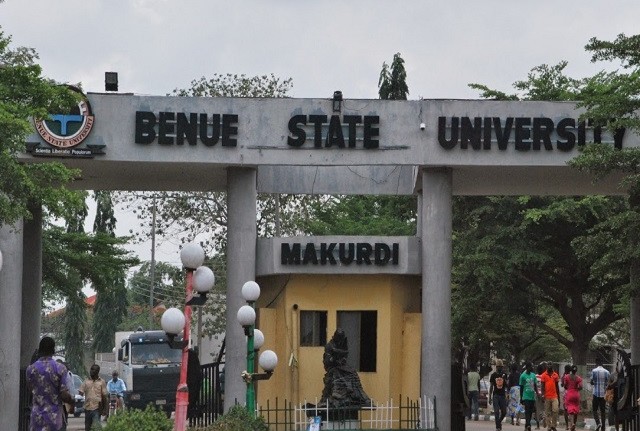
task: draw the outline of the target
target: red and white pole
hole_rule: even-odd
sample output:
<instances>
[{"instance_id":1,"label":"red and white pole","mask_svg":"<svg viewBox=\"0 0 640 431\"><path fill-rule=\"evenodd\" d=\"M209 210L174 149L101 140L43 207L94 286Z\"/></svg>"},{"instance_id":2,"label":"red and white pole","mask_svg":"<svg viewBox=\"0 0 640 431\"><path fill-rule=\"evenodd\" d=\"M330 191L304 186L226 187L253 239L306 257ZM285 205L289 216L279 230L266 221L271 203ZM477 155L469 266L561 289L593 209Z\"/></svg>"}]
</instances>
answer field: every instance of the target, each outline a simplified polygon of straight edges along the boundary
<instances>
[{"instance_id":1,"label":"red and white pole","mask_svg":"<svg viewBox=\"0 0 640 431\"><path fill-rule=\"evenodd\" d=\"M186 428L187 414L189 402L189 395L187 383L188 359L189 340L191 317L192 311L191 306L186 304L191 299L193 288L192 284L194 269L186 269L186 295L184 312L185 318L184 331L183 333L184 345L182 349L182 357L180 373L180 378L176 394L175 427L175 431L184 431Z\"/></svg>"}]
</instances>

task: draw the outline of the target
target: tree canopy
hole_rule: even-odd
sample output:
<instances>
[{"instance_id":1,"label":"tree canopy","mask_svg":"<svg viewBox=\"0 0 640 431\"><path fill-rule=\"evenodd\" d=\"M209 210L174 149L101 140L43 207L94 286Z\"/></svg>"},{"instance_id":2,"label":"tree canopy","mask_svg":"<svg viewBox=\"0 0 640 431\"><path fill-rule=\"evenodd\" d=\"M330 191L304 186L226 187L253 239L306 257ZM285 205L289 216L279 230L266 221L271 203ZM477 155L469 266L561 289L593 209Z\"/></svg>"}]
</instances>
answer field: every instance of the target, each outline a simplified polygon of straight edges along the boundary
<instances>
[{"instance_id":1,"label":"tree canopy","mask_svg":"<svg viewBox=\"0 0 640 431\"><path fill-rule=\"evenodd\" d=\"M511 341L512 330L524 323L526 328L538 330L538 336L545 334L570 351L574 361L584 364L590 343L614 323L623 319L625 290L630 280L626 268L629 254L620 254L616 233L628 208L626 200L622 198L597 196L563 198L524 197L489 197L481 199L458 199L456 209L459 225L454 242L456 249L454 280L459 288L467 292L475 285L484 297L494 298L494 294L504 299L496 303L508 312L510 324L497 337L505 342L505 350L517 355L521 353ZM582 101L591 84L592 78L573 79L565 75L566 60L551 66L544 64L533 68L525 80L514 83L515 93L508 93L477 84L469 85L481 92L481 97L499 100L563 100ZM532 358L536 353L530 349L524 352ZM461 294L459 300L464 302L469 298ZM531 338L526 330L522 335Z\"/></svg>"},{"instance_id":2,"label":"tree canopy","mask_svg":"<svg viewBox=\"0 0 640 431\"><path fill-rule=\"evenodd\" d=\"M0 172L0 223L11 224L21 218L31 218L30 205L41 204L49 213L59 216L65 214L66 209L72 206L79 207L82 201L81 196L66 189L65 185L77 175L77 171L66 168L63 164L57 162L22 164L16 157L25 147L25 139L33 130L31 120L45 118L51 112L59 112L69 108L77 102L76 94L63 85L58 84L41 76L41 67L34 62L39 58L33 49L21 47L11 48L11 38L0 29Z\"/></svg>"}]
</instances>

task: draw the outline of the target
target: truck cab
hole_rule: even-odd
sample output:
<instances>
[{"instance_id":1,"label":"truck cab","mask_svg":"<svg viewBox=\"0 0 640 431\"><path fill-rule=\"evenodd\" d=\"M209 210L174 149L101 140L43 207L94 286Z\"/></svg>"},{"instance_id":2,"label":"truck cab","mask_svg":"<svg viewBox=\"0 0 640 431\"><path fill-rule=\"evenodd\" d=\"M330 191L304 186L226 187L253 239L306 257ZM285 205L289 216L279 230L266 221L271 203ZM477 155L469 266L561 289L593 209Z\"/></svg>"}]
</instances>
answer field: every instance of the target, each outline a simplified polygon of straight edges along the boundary
<instances>
[{"instance_id":1,"label":"truck cab","mask_svg":"<svg viewBox=\"0 0 640 431\"><path fill-rule=\"evenodd\" d=\"M127 387L125 395L125 404L130 408L144 409L149 403L162 409L169 415L175 410L176 396L176 389L179 381L182 349L173 349L169 346L166 334L162 331L136 331L121 340L117 353L117 368Z\"/></svg>"}]
</instances>

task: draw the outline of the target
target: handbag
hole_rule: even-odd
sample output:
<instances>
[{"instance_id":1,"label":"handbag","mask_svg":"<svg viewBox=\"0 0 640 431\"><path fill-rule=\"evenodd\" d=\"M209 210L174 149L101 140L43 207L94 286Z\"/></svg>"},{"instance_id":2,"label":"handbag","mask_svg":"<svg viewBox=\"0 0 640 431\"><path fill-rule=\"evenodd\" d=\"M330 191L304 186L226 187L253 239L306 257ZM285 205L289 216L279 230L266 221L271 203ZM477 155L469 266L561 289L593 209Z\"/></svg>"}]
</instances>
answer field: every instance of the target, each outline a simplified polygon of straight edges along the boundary
<instances>
[{"instance_id":1,"label":"handbag","mask_svg":"<svg viewBox=\"0 0 640 431\"><path fill-rule=\"evenodd\" d=\"M614 390L613 388L609 388L607 389L606 389L604 397L606 403L609 404L613 404L614 398Z\"/></svg>"}]
</instances>

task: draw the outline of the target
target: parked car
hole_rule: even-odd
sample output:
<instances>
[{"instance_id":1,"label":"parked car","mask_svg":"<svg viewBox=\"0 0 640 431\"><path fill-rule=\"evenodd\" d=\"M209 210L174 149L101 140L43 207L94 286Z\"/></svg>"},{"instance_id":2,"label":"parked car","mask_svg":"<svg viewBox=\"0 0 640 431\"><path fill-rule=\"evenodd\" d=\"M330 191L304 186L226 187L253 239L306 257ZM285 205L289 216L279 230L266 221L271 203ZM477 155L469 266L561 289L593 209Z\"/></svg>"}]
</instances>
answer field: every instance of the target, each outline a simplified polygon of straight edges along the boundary
<instances>
[{"instance_id":1,"label":"parked car","mask_svg":"<svg viewBox=\"0 0 640 431\"><path fill-rule=\"evenodd\" d=\"M84 405L85 397L78 392L81 385L83 381L77 374L72 374L73 379L72 384L71 394L74 399L74 417L79 417L84 411Z\"/></svg>"},{"instance_id":2,"label":"parked car","mask_svg":"<svg viewBox=\"0 0 640 431\"><path fill-rule=\"evenodd\" d=\"M487 379L481 379L480 382L480 389L478 397L478 400L479 408L487 409L489 404L488 400L489 386L489 380Z\"/></svg>"}]
</instances>

